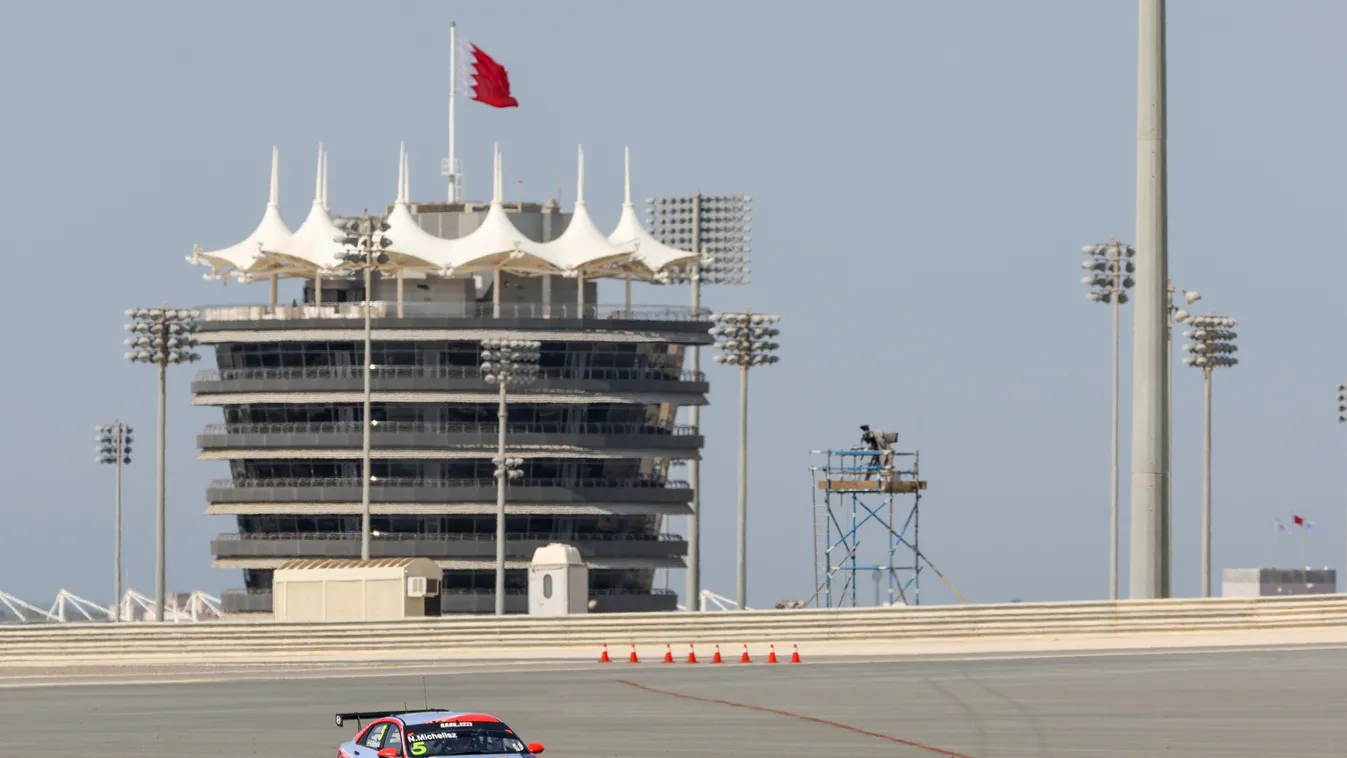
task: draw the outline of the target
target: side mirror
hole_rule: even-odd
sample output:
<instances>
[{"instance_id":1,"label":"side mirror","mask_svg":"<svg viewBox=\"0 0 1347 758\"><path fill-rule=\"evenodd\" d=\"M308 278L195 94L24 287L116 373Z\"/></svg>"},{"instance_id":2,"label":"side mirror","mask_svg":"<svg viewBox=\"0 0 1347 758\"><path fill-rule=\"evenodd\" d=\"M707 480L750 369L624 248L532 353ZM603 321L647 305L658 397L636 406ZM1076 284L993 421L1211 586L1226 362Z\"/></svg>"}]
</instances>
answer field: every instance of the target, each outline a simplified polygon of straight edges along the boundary
<instances>
[{"instance_id":1,"label":"side mirror","mask_svg":"<svg viewBox=\"0 0 1347 758\"><path fill-rule=\"evenodd\" d=\"M543 744L537 743L528 743L528 748L529 752L535 754L535 755L543 753L545 748Z\"/></svg>"},{"instance_id":2,"label":"side mirror","mask_svg":"<svg viewBox=\"0 0 1347 758\"><path fill-rule=\"evenodd\" d=\"M401 750L396 747L386 747L377 751L378 758L401 758Z\"/></svg>"}]
</instances>

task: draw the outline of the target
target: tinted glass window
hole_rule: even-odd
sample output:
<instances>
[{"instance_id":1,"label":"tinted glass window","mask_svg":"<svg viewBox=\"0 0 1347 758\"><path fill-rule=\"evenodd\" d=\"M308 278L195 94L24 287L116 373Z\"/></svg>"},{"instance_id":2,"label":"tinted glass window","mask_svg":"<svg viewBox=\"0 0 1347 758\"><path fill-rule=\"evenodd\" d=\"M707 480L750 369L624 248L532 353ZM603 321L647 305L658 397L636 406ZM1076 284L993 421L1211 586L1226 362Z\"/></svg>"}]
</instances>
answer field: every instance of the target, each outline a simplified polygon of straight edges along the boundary
<instances>
[{"instance_id":1,"label":"tinted glass window","mask_svg":"<svg viewBox=\"0 0 1347 758\"><path fill-rule=\"evenodd\" d=\"M499 723L447 722L408 727L407 738L410 758L436 758L441 756L518 754L526 752L526 746L511 730Z\"/></svg>"}]
</instances>

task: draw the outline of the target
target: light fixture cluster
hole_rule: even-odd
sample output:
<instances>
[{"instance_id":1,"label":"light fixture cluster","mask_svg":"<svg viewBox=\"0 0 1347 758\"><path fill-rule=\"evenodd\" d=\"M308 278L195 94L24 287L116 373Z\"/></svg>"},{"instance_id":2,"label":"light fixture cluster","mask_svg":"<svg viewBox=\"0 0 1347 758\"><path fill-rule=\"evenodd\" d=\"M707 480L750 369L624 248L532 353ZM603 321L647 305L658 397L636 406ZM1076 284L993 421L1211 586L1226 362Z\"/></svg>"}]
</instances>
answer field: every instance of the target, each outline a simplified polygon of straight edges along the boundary
<instances>
[{"instance_id":1,"label":"light fixture cluster","mask_svg":"<svg viewBox=\"0 0 1347 758\"><path fill-rule=\"evenodd\" d=\"M481 362L480 369L483 379L490 384L518 385L535 380L538 376L541 344L539 341L491 338L481 341Z\"/></svg>"},{"instance_id":2,"label":"light fixture cluster","mask_svg":"<svg viewBox=\"0 0 1347 758\"><path fill-rule=\"evenodd\" d=\"M504 477L508 480L517 480L522 478L523 474L522 469L523 459L518 457L502 457L498 456L492 458L495 468L494 476L498 480Z\"/></svg>"},{"instance_id":3,"label":"light fixture cluster","mask_svg":"<svg viewBox=\"0 0 1347 758\"><path fill-rule=\"evenodd\" d=\"M714 324L709 333L718 340L713 346L722 352L712 359L717 363L745 368L777 363L779 359L774 353L779 348L779 344L771 340L781 332L773 326L781 319L778 315L743 312L739 313L712 314Z\"/></svg>"},{"instance_id":4,"label":"light fixture cluster","mask_svg":"<svg viewBox=\"0 0 1347 758\"><path fill-rule=\"evenodd\" d=\"M1117 304L1126 304L1130 298L1126 291L1136 286L1132 275L1136 269L1134 261L1135 249L1131 246L1116 242L1109 243L1086 245L1082 247L1082 252L1091 257L1081 262L1081 267L1090 272L1080 281L1092 289L1087 295L1087 299L1095 302L1112 303L1116 297Z\"/></svg>"},{"instance_id":5,"label":"light fixture cluster","mask_svg":"<svg viewBox=\"0 0 1347 758\"><path fill-rule=\"evenodd\" d=\"M350 218L342 218L334 222L346 234L335 237L334 241L348 248L348 250L334 254L334 258L353 268L375 267L388 263L390 257L383 251L392 245L392 240L382 234L392 228L382 217L362 216Z\"/></svg>"},{"instance_id":6,"label":"light fixture cluster","mask_svg":"<svg viewBox=\"0 0 1347 758\"><path fill-rule=\"evenodd\" d=\"M139 308L125 310L125 316L131 320L124 328L134 335L123 342L133 349L125 353L124 357L131 362L152 364L162 366L195 362L201 357L192 350L200 344L194 336L198 328L199 310L164 308Z\"/></svg>"},{"instance_id":7,"label":"light fixture cluster","mask_svg":"<svg viewBox=\"0 0 1347 758\"><path fill-rule=\"evenodd\" d=\"M702 284L742 285L750 283L749 254L751 250L751 223L752 197L744 195L696 195L687 196L655 197L647 199L647 228L653 237L668 246L703 254L697 273ZM694 275L690 267L672 270L660 278L667 283L688 283Z\"/></svg>"},{"instance_id":8,"label":"light fixture cluster","mask_svg":"<svg viewBox=\"0 0 1347 758\"><path fill-rule=\"evenodd\" d=\"M100 464L115 464L119 461L124 464L131 464L132 440L132 427L121 422L114 422L113 424L96 426L96 462Z\"/></svg>"},{"instance_id":9,"label":"light fixture cluster","mask_svg":"<svg viewBox=\"0 0 1347 758\"><path fill-rule=\"evenodd\" d=\"M1189 344L1184 345L1184 350L1191 354L1183 359L1184 364L1210 371L1217 367L1232 367L1238 364L1238 360L1232 356L1238 350L1233 341L1238 337L1233 328L1238 323L1232 318L1211 314L1188 317L1187 324L1193 328L1182 333L1184 337L1193 341Z\"/></svg>"}]
</instances>

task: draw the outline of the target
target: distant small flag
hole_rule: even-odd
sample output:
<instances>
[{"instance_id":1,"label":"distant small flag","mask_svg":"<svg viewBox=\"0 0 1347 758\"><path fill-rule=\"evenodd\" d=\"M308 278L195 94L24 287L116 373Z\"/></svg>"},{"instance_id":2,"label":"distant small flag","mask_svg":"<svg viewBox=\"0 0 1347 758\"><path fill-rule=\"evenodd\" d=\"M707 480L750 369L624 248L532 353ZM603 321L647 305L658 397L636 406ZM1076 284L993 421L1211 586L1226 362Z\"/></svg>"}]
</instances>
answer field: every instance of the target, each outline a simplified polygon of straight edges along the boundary
<instances>
[{"instance_id":1,"label":"distant small flag","mask_svg":"<svg viewBox=\"0 0 1347 758\"><path fill-rule=\"evenodd\" d=\"M457 87L470 93L471 99L498 108L518 107L519 103L512 95L508 73L506 69L474 44L469 43L472 55L463 57L459 66Z\"/></svg>"},{"instance_id":2,"label":"distant small flag","mask_svg":"<svg viewBox=\"0 0 1347 758\"><path fill-rule=\"evenodd\" d=\"M1274 521L1276 532L1283 533L1289 533L1289 528L1278 520Z\"/></svg>"},{"instance_id":3,"label":"distant small flag","mask_svg":"<svg viewBox=\"0 0 1347 758\"><path fill-rule=\"evenodd\" d=\"M1293 521L1295 525L1304 527L1305 520L1301 516L1293 514Z\"/></svg>"}]
</instances>

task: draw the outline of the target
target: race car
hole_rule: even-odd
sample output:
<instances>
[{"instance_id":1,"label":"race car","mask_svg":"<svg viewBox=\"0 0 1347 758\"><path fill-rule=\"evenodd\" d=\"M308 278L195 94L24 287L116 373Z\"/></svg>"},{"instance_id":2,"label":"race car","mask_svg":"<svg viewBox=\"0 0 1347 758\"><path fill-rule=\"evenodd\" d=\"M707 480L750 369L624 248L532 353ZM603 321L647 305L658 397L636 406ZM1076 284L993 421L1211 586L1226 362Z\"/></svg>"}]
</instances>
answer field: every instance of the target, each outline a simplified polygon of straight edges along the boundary
<instances>
[{"instance_id":1,"label":"race car","mask_svg":"<svg viewBox=\"0 0 1347 758\"><path fill-rule=\"evenodd\" d=\"M544 746L537 743L525 743L511 728L498 718L484 713L460 712L440 709L411 712L360 712L336 714L336 724L339 728L349 721L357 722L357 732L353 739L340 745L337 758L436 758L442 756L535 756L544 752Z\"/></svg>"}]
</instances>

